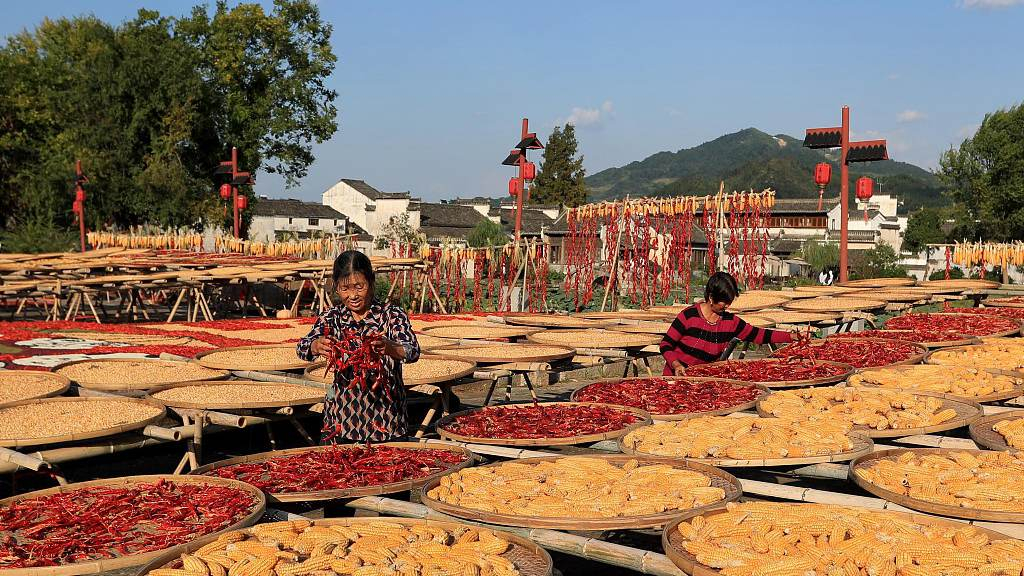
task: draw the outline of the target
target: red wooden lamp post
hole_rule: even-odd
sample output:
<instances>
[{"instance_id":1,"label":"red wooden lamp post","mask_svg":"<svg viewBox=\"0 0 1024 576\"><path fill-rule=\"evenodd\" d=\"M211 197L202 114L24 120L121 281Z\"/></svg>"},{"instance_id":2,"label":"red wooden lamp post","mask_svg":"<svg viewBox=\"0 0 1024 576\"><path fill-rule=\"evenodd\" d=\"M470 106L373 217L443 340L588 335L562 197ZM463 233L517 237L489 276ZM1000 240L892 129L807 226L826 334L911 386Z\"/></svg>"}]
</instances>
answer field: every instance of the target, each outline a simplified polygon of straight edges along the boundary
<instances>
[{"instance_id":1,"label":"red wooden lamp post","mask_svg":"<svg viewBox=\"0 0 1024 576\"><path fill-rule=\"evenodd\" d=\"M848 281L849 178L848 171L848 163L876 161L888 159L885 139L866 141L850 142L850 129L849 106L842 106L842 126L836 127L807 129L803 146L814 149L841 148L840 169L841 186L840 199L841 212L840 219L840 282Z\"/></svg>"},{"instance_id":2,"label":"red wooden lamp post","mask_svg":"<svg viewBox=\"0 0 1024 576\"><path fill-rule=\"evenodd\" d=\"M84 219L84 203L86 196L83 186L89 181L82 171L81 160L76 160L75 169L75 199L73 203L73 212L79 224L80 236L80 251L86 252L86 235Z\"/></svg>"},{"instance_id":3,"label":"red wooden lamp post","mask_svg":"<svg viewBox=\"0 0 1024 576\"><path fill-rule=\"evenodd\" d=\"M821 162L816 165L814 175L815 184L819 187L819 194L818 211L821 211L823 207L823 193L831 178L832 169L830 164L826 162Z\"/></svg>"},{"instance_id":4,"label":"red wooden lamp post","mask_svg":"<svg viewBox=\"0 0 1024 576\"><path fill-rule=\"evenodd\" d=\"M868 177L860 177L856 183L856 197L860 202L865 203L864 212L864 221L867 222L867 203L873 195L873 180Z\"/></svg>"},{"instance_id":5,"label":"red wooden lamp post","mask_svg":"<svg viewBox=\"0 0 1024 576\"><path fill-rule=\"evenodd\" d=\"M527 150L543 149L543 146L537 138L535 133L528 132L528 118L522 118L521 140L501 164L518 167L517 176L512 177L509 181L509 194L516 198L515 239L519 240L521 228L521 220L524 201L528 201L528 191L526 187L526 183L535 179L536 175L536 164L527 160Z\"/></svg>"},{"instance_id":6,"label":"red wooden lamp post","mask_svg":"<svg viewBox=\"0 0 1024 576\"><path fill-rule=\"evenodd\" d=\"M232 198L233 216L233 231L235 238L240 238L240 211L244 211L248 206L247 196L238 196L238 185L254 185L254 179L248 171L238 171L237 148L232 146L231 160L221 162L214 174L225 174L230 175L230 182L220 185L219 192L222 199Z\"/></svg>"}]
</instances>

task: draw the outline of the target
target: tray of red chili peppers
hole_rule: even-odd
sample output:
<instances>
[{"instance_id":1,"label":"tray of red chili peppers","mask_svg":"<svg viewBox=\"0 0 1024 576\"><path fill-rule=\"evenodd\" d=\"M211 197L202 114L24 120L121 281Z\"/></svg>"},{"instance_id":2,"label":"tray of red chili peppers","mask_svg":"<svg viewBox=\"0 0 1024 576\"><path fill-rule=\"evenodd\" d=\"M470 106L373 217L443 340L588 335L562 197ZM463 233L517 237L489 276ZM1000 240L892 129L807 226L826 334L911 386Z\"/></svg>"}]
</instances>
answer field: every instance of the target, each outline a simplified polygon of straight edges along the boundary
<instances>
[{"instance_id":1,"label":"tray of red chili peppers","mask_svg":"<svg viewBox=\"0 0 1024 576\"><path fill-rule=\"evenodd\" d=\"M496 405L455 413L443 418L436 423L436 428L442 438L481 444L513 446L548 446L582 444L617 438L640 426L649 424L653 421L649 413L637 408L598 403L576 402L545 402Z\"/></svg>"},{"instance_id":2,"label":"tray of red chili peppers","mask_svg":"<svg viewBox=\"0 0 1024 576\"><path fill-rule=\"evenodd\" d=\"M926 330L947 330L970 336L998 337L1015 335L1021 331L1021 320L995 316L949 313L927 313L907 314L889 319L884 326L888 329Z\"/></svg>"},{"instance_id":3,"label":"tray of red chili peppers","mask_svg":"<svg viewBox=\"0 0 1024 576\"><path fill-rule=\"evenodd\" d=\"M139 566L164 553L170 553L201 537L253 525L263 516L266 503L264 495L254 487L234 480L170 475L147 475L89 481L24 494L0 500L0 573L14 575L70 576Z\"/></svg>"},{"instance_id":4,"label":"tray of red chili peppers","mask_svg":"<svg viewBox=\"0 0 1024 576\"><path fill-rule=\"evenodd\" d=\"M700 416L721 415L753 408L759 400L770 392L762 385L727 380L677 377L640 377L632 378L600 380L586 384L572 393L571 400L575 402L592 402L633 407L647 411L657 420L681 420Z\"/></svg>"},{"instance_id":5,"label":"tray of red chili peppers","mask_svg":"<svg viewBox=\"0 0 1024 576\"><path fill-rule=\"evenodd\" d=\"M992 316L1010 318L1020 320L1024 320L1024 307L1019 308L998 306L988 306L990 307L970 308L951 308L950 311L955 310L957 314L969 314L987 316Z\"/></svg>"},{"instance_id":6,"label":"tray of red chili peppers","mask_svg":"<svg viewBox=\"0 0 1024 576\"><path fill-rule=\"evenodd\" d=\"M702 378L720 378L750 383L757 383L770 388L780 388L810 386L836 383L844 380L855 372L854 366L843 363L817 359L783 358L759 358L755 359L728 360L692 366L686 369L686 376Z\"/></svg>"},{"instance_id":7,"label":"tray of red chili peppers","mask_svg":"<svg viewBox=\"0 0 1024 576\"><path fill-rule=\"evenodd\" d=\"M928 350L923 344L895 340L863 338L849 338L835 339L829 338L824 340L816 340L792 344L782 348L773 353L773 357L802 359L825 360L847 364L856 368L861 368L920 363L927 356Z\"/></svg>"},{"instance_id":8,"label":"tray of red chili peppers","mask_svg":"<svg viewBox=\"0 0 1024 576\"><path fill-rule=\"evenodd\" d=\"M968 345L979 342L977 338L952 331L936 329L923 329L919 330L869 330L832 334L827 338L871 338L888 339L919 343L929 348L937 348Z\"/></svg>"},{"instance_id":9,"label":"tray of red chili peppers","mask_svg":"<svg viewBox=\"0 0 1024 576\"><path fill-rule=\"evenodd\" d=\"M404 492L416 488L434 477L458 470L471 464L475 458L469 450L455 446L429 446L414 442L393 442L370 445L339 445L309 447L267 452L228 459L201 467L190 473L242 481L264 491L269 502L290 502L317 501Z\"/></svg>"}]
</instances>

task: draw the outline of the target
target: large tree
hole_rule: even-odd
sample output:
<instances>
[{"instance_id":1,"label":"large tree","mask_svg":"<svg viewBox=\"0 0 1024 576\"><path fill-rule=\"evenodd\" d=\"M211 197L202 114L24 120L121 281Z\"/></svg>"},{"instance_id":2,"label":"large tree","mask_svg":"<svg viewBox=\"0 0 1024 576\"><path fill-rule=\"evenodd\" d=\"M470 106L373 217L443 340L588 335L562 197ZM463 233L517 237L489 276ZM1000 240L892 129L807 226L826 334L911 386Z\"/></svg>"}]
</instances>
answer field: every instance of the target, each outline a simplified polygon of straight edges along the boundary
<instances>
[{"instance_id":1,"label":"large tree","mask_svg":"<svg viewBox=\"0 0 1024 576\"><path fill-rule=\"evenodd\" d=\"M973 236L976 231L986 240L1012 240L1024 237L1024 105L1017 106L987 114L974 136L963 141L958 149L951 149L941 156L939 175L948 188L951 195L967 212L967 221L978 226L962 226L957 232Z\"/></svg>"},{"instance_id":2,"label":"large tree","mask_svg":"<svg viewBox=\"0 0 1024 576\"><path fill-rule=\"evenodd\" d=\"M6 241L21 230L65 230L71 223L73 161L80 159L88 176L86 216L88 228L153 224L168 227L197 226L223 218L212 170L237 146L242 170L280 172L291 183L303 176L312 160L311 143L327 140L336 129L335 93L324 86L336 60L329 45L330 26L323 23L312 0L276 0L270 13L257 4L240 4L230 9L221 1L211 11L199 7L180 21L141 9L136 18L115 26L89 16L43 21L36 29L11 36L0 49L0 229L6 229Z\"/></svg>"},{"instance_id":3,"label":"large tree","mask_svg":"<svg viewBox=\"0 0 1024 576\"><path fill-rule=\"evenodd\" d=\"M543 154L543 162L530 193L531 202L539 204L552 204L561 203L570 206L578 206L586 202L587 193L584 180L585 174L582 155L577 156L578 145L573 124L566 124L564 128L556 126L550 135Z\"/></svg>"},{"instance_id":4,"label":"large tree","mask_svg":"<svg viewBox=\"0 0 1024 576\"><path fill-rule=\"evenodd\" d=\"M925 249L927 244L945 243L949 240L944 230L948 216L948 211L941 208L925 207L917 210L909 216L906 230L904 233L903 248L910 252L915 253Z\"/></svg>"}]
</instances>

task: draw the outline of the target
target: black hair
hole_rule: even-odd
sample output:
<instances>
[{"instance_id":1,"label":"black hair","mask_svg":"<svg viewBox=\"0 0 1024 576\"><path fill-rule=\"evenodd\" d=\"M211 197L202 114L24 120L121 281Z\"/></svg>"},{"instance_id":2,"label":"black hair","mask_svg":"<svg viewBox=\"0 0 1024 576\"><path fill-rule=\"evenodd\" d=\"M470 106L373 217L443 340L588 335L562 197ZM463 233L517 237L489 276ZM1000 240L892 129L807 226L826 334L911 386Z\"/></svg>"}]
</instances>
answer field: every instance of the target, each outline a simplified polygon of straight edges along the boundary
<instances>
[{"instance_id":1,"label":"black hair","mask_svg":"<svg viewBox=\"0 0 1024 576\"><path fill-rule=\"evenodd\" d=\"M706 285L704 298L706 302L712 302L730 304L738 297L739 293L738 285L734 277L730 274L722 270L711 275Z\"/></svg>"},{"instance_id":2,"label":"black hair","mask_svg":"<svg viewBox=\"0 0 1024 576\"><path fill-rule=\"evenodd\" d=\"M335 260L333 265L332 278L336 285L340 278L347 277L356 272L361 273L372 286L374 283L374 274L371 262L367 256L361 252L353 250L348 250L340 254Z\"/></svg>"}]
</instances>

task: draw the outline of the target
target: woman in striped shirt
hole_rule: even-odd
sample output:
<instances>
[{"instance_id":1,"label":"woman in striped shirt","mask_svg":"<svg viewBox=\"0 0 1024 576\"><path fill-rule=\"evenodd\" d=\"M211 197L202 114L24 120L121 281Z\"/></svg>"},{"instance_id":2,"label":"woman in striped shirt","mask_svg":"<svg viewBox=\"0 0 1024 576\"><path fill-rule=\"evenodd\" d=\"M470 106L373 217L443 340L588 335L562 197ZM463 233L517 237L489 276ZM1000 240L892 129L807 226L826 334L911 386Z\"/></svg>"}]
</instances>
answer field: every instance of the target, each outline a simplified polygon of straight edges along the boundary
<instances>
[{"instance_id":1,"label":"woman in striped shirt","mask_svg":"<svg viewBox=\"0 0 1024 576\"><path fill-rule=\"evenodd\" d=\"M716 361L734 338L759 344L776 344L793 342L797 333L756 328L725 309L739 296L738 284L731 274L719 271L710 277L706 286L704 300L682 310L675 319L659 345L666 362L664 375L683 375L686 367Z\"/></svg>"}]
</instances>

